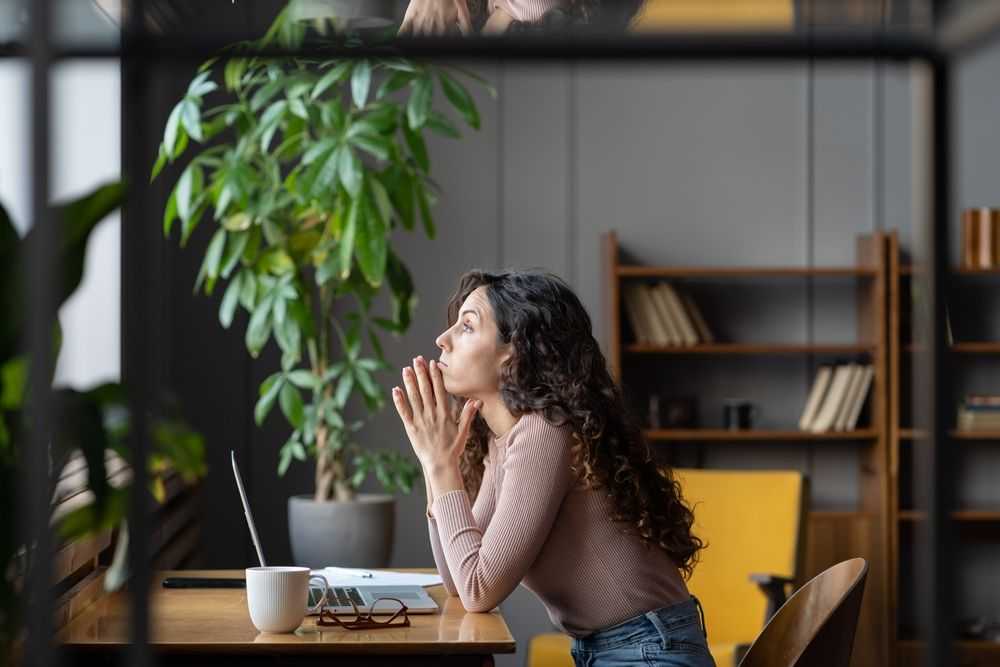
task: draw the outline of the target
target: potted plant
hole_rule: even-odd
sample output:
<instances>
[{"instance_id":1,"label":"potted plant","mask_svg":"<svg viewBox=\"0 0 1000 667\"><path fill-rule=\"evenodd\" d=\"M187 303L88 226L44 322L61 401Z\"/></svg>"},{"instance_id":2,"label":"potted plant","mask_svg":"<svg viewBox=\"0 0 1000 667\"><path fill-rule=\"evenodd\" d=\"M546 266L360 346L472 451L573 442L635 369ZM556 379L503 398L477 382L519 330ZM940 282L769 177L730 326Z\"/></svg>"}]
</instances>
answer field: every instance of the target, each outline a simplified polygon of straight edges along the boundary
<instances>
[{"instance_id":1,"label":"potted plant","mask_svg":"<svg viewBox=\"0 0 1000 667\"><path fill-rule=\"evenodd\" d=\"M387 368L379 334L406 332L416 300L410 273L392 248L391 235L399 227L412 232L419 222L430 239L436 235L431 209L436 197L423 133L428 129L454 138L461 135L451 119L433 107L436 88L470 127L479 128L479 112L460 78L471 75L455 67L439 67L390 56L375 58L260 58L242 48L300 47L306 39L351 45L357 38L318 30L292 18L293 5L282 11L263 38L203 64L168 118L152 178L195 146L197 150L182 169L165 207L162 230L168 238L178 222L182 247L204 220L214 227L194 287L210 294L225 283L218 314L223 327L229 328L239 308L248 313L244 345L255 358L273 338L281 352L280 366L261 383L254 413L259 426L277 404L291 431L280 450L278 473L283 475L293 460L315 459L314 494L289 498L289 524L294 559L301 565L387 565L391 547L395 491L409 492L420 473L419 464L395 451L372 451L352 441L366 420L345 420L349 398L359 394L370 417L386 406L376 373ZM391 318L371 314L372 301L387 285L393 307ZM359 494L359 487L372 472L387 494Z\"/></svg>"}]
</instances>

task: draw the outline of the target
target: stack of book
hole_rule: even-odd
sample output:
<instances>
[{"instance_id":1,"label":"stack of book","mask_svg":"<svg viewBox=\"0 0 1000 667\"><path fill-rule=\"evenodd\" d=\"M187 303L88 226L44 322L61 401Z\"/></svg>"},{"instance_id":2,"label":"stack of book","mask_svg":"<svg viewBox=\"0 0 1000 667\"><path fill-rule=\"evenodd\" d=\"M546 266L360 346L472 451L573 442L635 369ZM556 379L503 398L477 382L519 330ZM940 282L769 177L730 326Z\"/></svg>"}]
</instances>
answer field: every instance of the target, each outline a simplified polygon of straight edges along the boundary
<instances>
[{"instance_id":1,"label":"stack of book","mask_svg":"<svg viewBox=\"0 0 1000 667\"><path fill-rule=\"evenodd\" d=\"M628 283L622 288L626 313L638 342L667 346L691 346L700 343L712 343L715 339L697 306L690 295L677 289L667 282L663 281L656 284Z\"/></svg>"},{"instance_id":2,"label":"stack of book","mask_svg":"<svg viewBox=\"0 0 1000 667\"><path fill-rule=\"evenodd\" d=\"M823 364L818 367L817 373L799 421L799 429L812 432L843 431L855 430L874 376L874 369L872 365L855 362L836 364Z\"/></svg>"},{"instance_id":3,"label":"stack of book","mask_svg":"<svg viewBox=\"0 0 1000 667\"><path fill-rule=\"evenodd\" d=\"M1000 396L992 395L983 395L969 394L959 405L957 423L957 428L962 431L1000 431Z\"/></svg>"}]
</instances>

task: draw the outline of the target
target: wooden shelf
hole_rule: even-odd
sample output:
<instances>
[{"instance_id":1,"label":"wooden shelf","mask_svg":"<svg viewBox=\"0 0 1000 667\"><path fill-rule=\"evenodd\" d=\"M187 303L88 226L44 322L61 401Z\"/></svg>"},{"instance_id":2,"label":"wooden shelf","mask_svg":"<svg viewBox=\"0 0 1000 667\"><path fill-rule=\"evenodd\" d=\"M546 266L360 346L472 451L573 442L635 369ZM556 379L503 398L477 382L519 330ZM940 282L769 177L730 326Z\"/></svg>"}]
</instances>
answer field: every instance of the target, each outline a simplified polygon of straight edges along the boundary
<instances>
[{"instance_id":1,"label":"wooden shelf","mask_svg":"<svg viewBox=\"0 0 1000 667\"><path fill-rule=\"evenodd\" d=\"M1000 431L979 431L957 430L953 429L948 432L949 437L962 440L1000 440ZM915 429L900 429L900 440L911 440L926 437L926 431Z\"/></svg>"},{"instance_id":2,"label":"wooden shelf","mask_svg":"<svg viewBox=\"0 0 1000 667\"><path fill-rule=\"evenodd\" d=\"M690 346L668 346L644 343L634 343L623 346L626 353L648 353L682 355L724 355L728 354L749 355L776 355L809 353L838 355L871 354L875 349L874 345L858 344L793 344L771 343L724 343L698 344Z\"/></svg>"},{"instance_id":3,"label":"wooden shelf","mask_svg":"<svg viewBox=\"0 0 1000 667\"><path fill-rule=\"evenodd\" d=\"M729 267L725 266L713 267L646 266L642 265L618 265L617 270L618 277L655 278L754 278L819 276L826 277L872 277L877 274L874 269L861 267Z\"/></svg>"},{"instance_id":4,"label":"wooden shelf","mask_svg":"<svg viewBox=\"0 0 1000 667\"><path fill-rule=\"evenodd\" d=\"M951 513L951 517L956 521L965 523L978 522L1000 522L1000 509L996 510L959 510ZM900 510L897 517L901 521L911 521L916 522L926 520L926 512L917 510Z\"/></svg>"},{"instance_id":5,"label":"wooden shelf","mask_svg":"<svg viewBox=\"0 0 1000 667\"><path fill-rule=\"evenodd\" d=\"M1000 661L1000 643L987 640L957 639L952 644L963 661L961 664L975 667L988 664L993 665ZM903 655L903 659L909 661L903 664L919 664L926 649L926 641L914 639L901 639L897 641L897 647ZM976 662L966 662L971 659Z\"/></svg>"},{"instance_id":6,"label":"wooden shelf","mask_svg":"<svg viewBox=\"0 0 1000 667\"><path fill-rule=\"evenodd\" d=\"M1000 341L982 341L980 342L960 342L954 343L950 348L957 353L979 353L1000 354Z\"/></svg>"},{"instance_id":7,"label":"wooden shelf","mask_svg":"<svg viewBox=\"0 0 1000 667\"><path fill-rule=\"evenodd\" d=\"M967 354L1000 354L1000 341L965 341L955 343L949 346L952 351L956 353ZM906 352L914 352L922 350L924 346L923 344L907 343L903 346Z\"/></svg>"},{"instance_id":8,"label":"wooden shelf","mask_svg":"<svg viewBox=\"0 0 1000 667\"><path fill-rule=\"evenodd\" d=\"M643 431L645 436L649 441L790 441L847 440L868 440L877 437L877 431L873 429L865 429L849 431L833 431L817 433L795 430L767 430L763 429L733 430L700 428L702 429L656 429Z\"/></svg>"},{"instance_id":9,"label":"wooden shelf","mask_svg":"<svg viewBox=\"0 0 1000 667\"><path fill-rule=\"evenodd\" d=\"M952 273L956 275L971 276L981 275L984 276L991 276L995 275L1000 276L1000 268L991 268L987 269L958 267L952 269ZM900 266L899 274L906 276L912 276L923 272L922 268L916 268L911 265L908 264Z\"/></svg>"}]
</instances>

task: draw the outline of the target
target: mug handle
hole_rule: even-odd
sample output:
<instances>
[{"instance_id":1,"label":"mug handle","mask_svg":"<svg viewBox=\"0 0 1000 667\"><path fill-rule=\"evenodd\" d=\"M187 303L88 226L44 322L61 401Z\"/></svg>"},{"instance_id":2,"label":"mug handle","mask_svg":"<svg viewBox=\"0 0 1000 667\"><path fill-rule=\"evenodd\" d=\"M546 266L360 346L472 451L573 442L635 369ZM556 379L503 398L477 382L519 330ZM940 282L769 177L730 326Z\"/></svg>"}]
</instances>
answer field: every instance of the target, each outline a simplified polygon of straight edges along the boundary
<instances>
[{"instance_id":1,"label":"mug handle","mask_svg":"<svg viewBox=\"0 0 1000 667\"><path fill-rule=\"evenodd\" d=\"M312 614L318 613L325 607L328 597L328 593L329 589L327 580L322 575L310 575L308 582L310 589L313 588L313 582L318 581L322 583L316 588L321 588L323 592L321 598L316 604L309 608L309 613Z\"/></svg>"},{"instance_id":2,"label":"mug handle","mask_svg":"<svg viewBox=\"0 0 1000 667\"><path fill-rule=\"evenodd\" d=\"M756 405L752 405L751 410L751 419L753 424L756 425L759 423L759 419L761 412L760 408Z\"/></svg>"}]
</instances>

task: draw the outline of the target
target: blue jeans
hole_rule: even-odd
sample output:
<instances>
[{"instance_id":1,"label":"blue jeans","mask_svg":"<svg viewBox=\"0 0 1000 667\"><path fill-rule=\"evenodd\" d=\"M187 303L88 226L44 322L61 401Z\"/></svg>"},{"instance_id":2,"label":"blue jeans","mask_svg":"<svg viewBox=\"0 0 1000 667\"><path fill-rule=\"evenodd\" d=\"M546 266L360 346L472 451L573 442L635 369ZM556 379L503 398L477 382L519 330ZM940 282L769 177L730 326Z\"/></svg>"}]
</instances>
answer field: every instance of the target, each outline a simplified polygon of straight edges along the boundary
<instances>
[{"instance_id":1,"label":"blue jeans","mask_svg":"<svg viewBox=\"0 0 1000 667\"><path fill-rule=\"evenodd\" d=\"M698 599L692 596L689 600L645 612L613 626L599 630L585 637L572 639L571 652L576 667L618 667L647 665L670 667L714 667L715 663L707 647L707 631L704 624L704 614Z\"/></svg>"}]
</instances>

